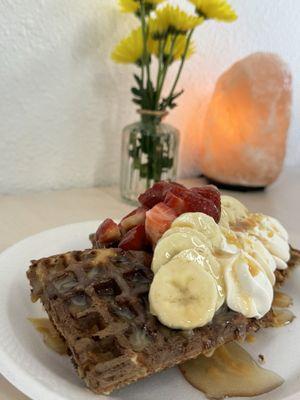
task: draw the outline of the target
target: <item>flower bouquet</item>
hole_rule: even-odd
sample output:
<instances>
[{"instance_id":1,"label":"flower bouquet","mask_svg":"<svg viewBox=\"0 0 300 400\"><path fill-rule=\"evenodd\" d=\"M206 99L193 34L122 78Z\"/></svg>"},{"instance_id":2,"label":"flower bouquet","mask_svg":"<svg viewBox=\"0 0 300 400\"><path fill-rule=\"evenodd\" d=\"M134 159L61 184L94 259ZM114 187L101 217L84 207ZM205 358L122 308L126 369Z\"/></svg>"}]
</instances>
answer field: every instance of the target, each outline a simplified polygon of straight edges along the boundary
<instances>
[{"instance_id":1,"label":"flower bouquet","mask_svg":"<svg viewBox=\"0 0 300 400\"><path fill-rule=\"evenodd\" d=\"M234 21L237 17L235 13L226 0L188 0L194 7L194 13L190 14L164 0L119 0L121 11L134 13L139 22L139 26L117 45L112 54L112 59L118 63L133 64L137 67L137 71L134 75L134 85L131 89L133 101L138 107L140 121L125 127L123 134L121 174L121 191L123 198L135 202L137 194L152 186L154 182L167 179L175 179L176 175L179 138L177 130L169 125L162 123L162 119L177 105L176 101L183 92L178 85L185 61L195 52L195 46L192 40L193 33L198 26L210 19L228 22ZM166 79L171 66L177 62L177 69L173 82L166 87Z\"/></svg>"}]
</instances>

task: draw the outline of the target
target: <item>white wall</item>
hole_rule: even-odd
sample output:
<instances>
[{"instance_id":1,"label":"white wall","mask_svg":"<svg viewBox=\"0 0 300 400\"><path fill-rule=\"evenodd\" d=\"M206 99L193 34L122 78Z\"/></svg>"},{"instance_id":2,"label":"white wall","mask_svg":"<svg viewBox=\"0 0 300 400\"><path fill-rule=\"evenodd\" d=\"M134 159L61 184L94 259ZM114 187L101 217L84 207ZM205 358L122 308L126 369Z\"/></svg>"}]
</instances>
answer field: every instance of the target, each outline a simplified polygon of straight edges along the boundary
<instances>
[{"instance_id":1,"label":"white wall","mask_svg":"<svg viewBox=\"0 0 300 400\"><path fill-rule=\"evenodd\" d=\"M121 127L137 118L130 100L131 68L115 65L109 60L109 54L113 46L135 22L129 15L119 15L115 0L0 0L0 192L5 193L21 191L112 183L118 181ZM219 24L212 22L200 28L197 34L198 52L186 67L182 81L185 92L180 101L180 105L169 118L169 122L179 127L182 133L181 162L180 175L195 175L199 173L195 143L204 110L218 75L237 59L257 50L278 52L288 63L293 73L294 101L287 165L300 164L300 120L299 116L300 100L300 0L231 0L239 15L239 21L233 24Z\"/></svg>"}]
</instances>

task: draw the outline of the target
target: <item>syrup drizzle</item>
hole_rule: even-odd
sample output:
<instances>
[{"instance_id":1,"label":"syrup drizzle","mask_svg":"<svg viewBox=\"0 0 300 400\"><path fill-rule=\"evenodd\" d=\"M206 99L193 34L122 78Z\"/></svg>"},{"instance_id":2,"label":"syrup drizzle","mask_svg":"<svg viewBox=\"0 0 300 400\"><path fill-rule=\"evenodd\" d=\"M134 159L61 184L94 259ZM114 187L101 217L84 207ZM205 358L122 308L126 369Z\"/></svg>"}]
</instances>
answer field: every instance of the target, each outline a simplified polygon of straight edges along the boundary
<instances>
[{"instance_id":1,"label":"syrup drizzle","mask_svg":"<svg viewBox=\"0 0 300 400\"><path fill-rule=\"evenodd\" d=\"M37 331L42 334L44 343L52 350L57 353L61 355L67 355L67 346L65 342L53 326L49 319L45 318L28 318Z\"/></svg>"},{"instance_id":2,"label":"syrup drizzle","mask_svg":"<svg viewBox=\"0 0 300 400\"><path fill-rule=\"evenodd\" d=\"M274 297L272 306L276 308L286 308L291 306L292 304L293 306L293 298L288 295L284 293L279 291L275 291L274 293Z\"/></svg>"},{"instance_id":3,"label":"syrup drizzle","mask_svg":"<svg viewBox=\"0 0 300 400\"><path fill-rule=\"evenodd\" d=\"M272 326L277 327L281 327L285 326L289 324L294 320L295 316L292 311L282 308L273 308L274 317L273 320Z\"/></svg>"},{"instance_id":4,"label":"syrup drizzle","mask_svg":"<svg viewBox=\"0 0 300 400\"><path fill-rule=\"evenodd\" d=\"M216 349L213 355L209 358L202 355L195 359L186 362L180 365L180 369L187 381L195 387L205 393L208 398L218 399L222 399L227 396L237 396L246 397L259 395L273 390L283 384L284 380L280 376L273 372L265 369L258 365L246 351L241 346L234 342L231 342Z\"/></svg>"}]
</instances>

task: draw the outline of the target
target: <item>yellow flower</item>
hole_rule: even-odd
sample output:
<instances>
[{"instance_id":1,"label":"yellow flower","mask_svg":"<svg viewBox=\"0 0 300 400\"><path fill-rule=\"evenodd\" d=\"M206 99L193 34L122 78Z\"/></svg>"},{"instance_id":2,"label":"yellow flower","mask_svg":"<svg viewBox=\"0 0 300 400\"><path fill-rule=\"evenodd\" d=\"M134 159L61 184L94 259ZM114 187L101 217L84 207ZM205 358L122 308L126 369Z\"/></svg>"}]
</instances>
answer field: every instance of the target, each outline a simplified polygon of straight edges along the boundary
<instances>
[{"instance_id":1,"label":"yellow flower","mask_svg":"<svg viewBox=\"0 0 300 400\"><path fill-rule=\"evenodd\" d=\"M175 61L176 60L181 59L184 54L187 43L187 39L186 36L180 35L178 35L175 40L175 44L174 44L172 53L172 57L171 61ZM171 51L172 43L172 36L168 35L165 46L164 45L163 55L166 60L169 56ZM161 42L157 40L153 41L152 40L150 47L151 53L159 57L160 44ZM195 48L194 43L190 42L187 51L186 55L186 59L190 58L194 53L195 52Z\"/></svg>"},{"instance_id":2,"label":"yellow flower","mask_svg":"<svg viewBox=\"0 0 300 400\"><path fill-rule=\"evenodd\" d=\"M140 0L119 0L119 5L120 7L122 12L127 13L139 13L140 9ZM154 9L157 5L161 3L166 0L144 0L145 8L145 9L148 13L149 11Z\"/></svg>"},{"instance_id":3,"label":"yellow flower","mask_svg":"<svg viewBox=\"0 0 300 400\"><path fill-rule=\"evenodd\" d=\"M141 27L132 31L129 36L120 41L116 46L114 50L111 55L112 60L118 63L137 63L141 60L143 53L143 39Z\"/></svg>"},{"instance_id":4,"label":"yellow flower","mask_svg":"<svg viewBox=\"0 0 300 400\"><path fill-rule=\"evenodd\" d=\"M220 21L229 22L235 21L237 19L237 15L230 5L226 0L188 0L195 5L197 14L201 17L203 17L206 19L215 19Z\"/></svg>"},{"instance_id":5,"label":"yellow flower","mask_svg":"<svg viewBox=\"0 0 300 400\"><path fill-rule=\"evenodd\" d=\"M170 33L184 34L188 31L195 28L195 27L203 22L205 18L190 15L174 6L168 5L156 11L156 15L155 19L150 19L149 23L150 27L150 31L153 37L157 39L157 38L165 36Z\"/></svg>"}]
</instances>

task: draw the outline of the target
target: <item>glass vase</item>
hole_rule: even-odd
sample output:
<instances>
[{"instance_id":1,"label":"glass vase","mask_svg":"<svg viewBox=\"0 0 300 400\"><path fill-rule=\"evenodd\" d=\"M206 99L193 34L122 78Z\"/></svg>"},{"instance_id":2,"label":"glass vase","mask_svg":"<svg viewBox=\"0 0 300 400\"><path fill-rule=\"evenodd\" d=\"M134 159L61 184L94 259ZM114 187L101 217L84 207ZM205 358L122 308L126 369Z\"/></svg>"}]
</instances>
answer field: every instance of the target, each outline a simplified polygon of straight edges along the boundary
<instances>
[{"instance_id":1,"label":"glass vase","mask_svg":"<svg viewBox=\"0 0 300 400\"><path fill-rule=\"evenodd\" d=\"M122 146L121 173L120 186L122 198L125 200L136 204L138 195L150 187L156 182L163 180L175 180L177 171L178 152L179 142L179 134L178 130L170 125L161 122L161 117L154 112L154 115L150 114L142 115L140 121L129 125L123 129Z\"/></svg>"}]
</instances>

